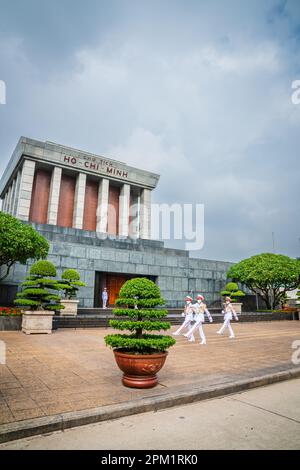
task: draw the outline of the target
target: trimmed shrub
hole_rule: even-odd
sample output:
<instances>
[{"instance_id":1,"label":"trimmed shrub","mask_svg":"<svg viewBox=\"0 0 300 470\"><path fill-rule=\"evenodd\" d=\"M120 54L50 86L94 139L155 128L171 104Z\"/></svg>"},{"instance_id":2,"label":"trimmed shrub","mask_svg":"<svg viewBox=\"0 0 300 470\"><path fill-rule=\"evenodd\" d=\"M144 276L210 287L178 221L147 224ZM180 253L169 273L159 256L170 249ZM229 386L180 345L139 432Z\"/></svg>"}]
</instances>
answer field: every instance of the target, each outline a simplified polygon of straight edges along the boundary
<instances>
[{"instance_id":1,"label":"trimmed shrub","mask_svg":"<svg viewBox=\"0 0 300 470\"><path fill-rule=\"evenodd\" d=\"M0 211L0 266L4 266L1 272L0 281L2 281L8 276L13 265L18 262L24 265L30 259L37 260L46 258L49 250L49 242L31 226L26 224L9 214Z\"/></svg>"},{"instance_id":2,"label":"trimmed shrub","mask_svg":"<svg viewBox=\"0 0 300 470\"><path fill-rule=\"evenodd\" d=\"M230 282L228 283L227 283L224 289L224 290L221 291L221 296L227 297L225 296L227 296L231 298L232 300L232 302L236 302L241 299L240 298L245 296L244 292L240 290L236 282Z\"/></svg>"},{"instance_id":3,"label":"trimmed shrub","mask_svg":"<svg viewBox=\"0 0 300 470\"><path fill-rule=\"evenodd\" d=\"M118 329L122 331L127 330L132 334L114 334L105 336L105 344L111 347L121 349L134 354L150 354L154 352L163 352L177 342L172 337L165 335L143 333L148 332L164 330L168 330L171 326L169 322L163 321L167 314L167 310L155 307L163 306L165 302L161 296L159 287L152 281L146 278L136 278L128 281L122 286L116 304L119 306L112 311L117 318L109 322L111 327Z\"/></svg>"},{"instance_id":4,"label":"trimmed shrub","mask_svg":"<svg viewBox=\"0 0 300 470\"><path fill-rule=\"evenodd\" d=\"M38 261L30 268L30 274L22 284L22 291L17 294L17 298L14 302L17 306L29 308L31 310L44 310L57 311L61 310L65 307L60 304L60 297L56 292L60 290L59 285L57 280L50 278L56 276L56 269L54 265L48 261Z\"/></svg>"},{"instance_id":5,"label":"trimmed shrub","mask_svg":"<svg viewBox=\"0 0 300 470\"><path fill-rule=\"evenodd\" d=\"M83 287L87 285L84 282L80 281L80 275L77 270L73 269L68 269L63 272L62 276L62 280L60 281L58 285L60 290L64 290L65 299L73 299L77 297L77 293L79 289L79 287Z\"/></svg>"},{"instance_id":6,"label":"trimmed shrub","mask_svg":"<svg viewBox=\"0 0 300 470\"><path fill-rule=\"evenodd\" d=\"M30 273L32 275L54 277L56 276L56 269L54 265L50 262L45 260L40 260L35 263L31 268Z\"/></svg>"}]
</instances>

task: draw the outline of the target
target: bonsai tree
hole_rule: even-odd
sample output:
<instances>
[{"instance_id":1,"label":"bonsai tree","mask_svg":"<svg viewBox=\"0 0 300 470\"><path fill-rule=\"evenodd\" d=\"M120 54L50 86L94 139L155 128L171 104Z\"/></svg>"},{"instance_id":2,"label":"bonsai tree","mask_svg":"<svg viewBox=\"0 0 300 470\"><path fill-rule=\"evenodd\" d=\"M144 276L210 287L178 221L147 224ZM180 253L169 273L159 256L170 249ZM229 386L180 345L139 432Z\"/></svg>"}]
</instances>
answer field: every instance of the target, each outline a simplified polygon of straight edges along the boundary
<instances>
[{"instance_id":1,"label":"bonsai tree","mask_svg":"<svg viewBox=\"0 0 300 470\"><path fill-rule=\"evenodd\" d=\"M83 287L87 285L84 282L80 281L80 275L77 270L73 269L68 269L63 272L62 276L62 280L59 282L59 286L61 290L63 290L65 295L65 299L71 300L77 297L77 293L79 289L79 287Z\"/></svg>"},{"instance_id":2,"label":"bonsai tree","mask_svg":"<svg viewBox=\"0 0 300 470\"><path fill-rule=\"evenodd\" d=\"M32 226L23 223L19 220L12 216L3 212L0 212L0 266L5 266L4 274L0 277L0 281L3 281L9 274L10 270L14 263L18 262L25 265L28 259L32 259L37 260L46 258L49 250L49 244L46 239L37 232Z\"/></svg>"},{"instance_id":3,"label":"bonsai tree","mask_svg":"<svg viewBox=\"0 0 300 470\"><path fill-rule=\"evenodd\" d=\"M14 302L17 306L26 307L30 310L44 310L57 311L62 309L65 307L60 304L60 296L54 293L60 289L57 279L50 279L56 276L56 268L51 262L42 260L35 263L30 270L30 274L22 284L22 291L17 294L17 298Z\"/></svg>"},{"instance_id":4,"label":"bonsai tree","mask_svg":"<svg viewBox=\"0 0 300 470\"><path fill-rule=\"evenodd\" d=\"M231 298L233 303L238 301L240 297L244 297L245 295L245 293L241 290L239 289L238 285L234 282L230 282L228 283L227 283L224 289L224 290L221 291L221 295L225 297L227 296Z\"/></svg>"},{"instance_id":5,"label":"bonsai tree","mask_svg":"<svg viewBox=\"0 0 300 470\"><path fill-rule=\"evenodd\" d=\"M167 330L171 327L170 323L162 320L167 314L167 311L156 307L164 305L165 301L161 296L159 287L152 281L146 278L136 278L127 281L120 290L119 297L116 301L117 305L122 307L113 310L114 315L119 318L110 321L110 326L122 331L129 330L131 334L112 334L105 337L105 344L113 348L119 348L133 354L150 354L156 352L163 352L176 342L172 337L165 335L152 334L147 332Z\"/></svg>"},{"instance_id":6,"label":"bonsai tree","mask_svg":"<svg viewBox=\"0 0 300 470\"><path fill-rule=\"evenodd\" d=\"M244 260L236 264L229 269L227 276L235 281L243 284L255 294L258 294L264 301L268 309L272 309L279 304L287 292L297 288L300 281L300 261L283 255L270 253L264 253Z\"/></svg>"}]
</instances>

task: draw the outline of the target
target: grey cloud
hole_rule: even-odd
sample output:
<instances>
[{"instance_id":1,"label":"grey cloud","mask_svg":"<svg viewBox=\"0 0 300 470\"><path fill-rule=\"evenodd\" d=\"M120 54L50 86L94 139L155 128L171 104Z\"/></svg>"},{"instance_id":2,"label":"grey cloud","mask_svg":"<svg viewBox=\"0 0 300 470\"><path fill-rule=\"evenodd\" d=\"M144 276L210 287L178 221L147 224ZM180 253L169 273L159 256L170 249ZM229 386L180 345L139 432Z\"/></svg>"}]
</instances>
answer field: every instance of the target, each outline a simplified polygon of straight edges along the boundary
<instances>
[{"instance_id":1,"label":"grey cloud","mask_svg":"<svg viewBox=\"0 0 300 470\"><path fill-rule=\"evenodd\" d=\"M272 249L272 231L276 232L276 250L294 256L299 255L299 139L300 107L291 103L291 82L300 77L299 62L300 43L299 38L300 19L299 2L258 1L248 2L231 1L195 2L166 1L136 2L49 2L41 9L42 2L1 1L0 6L6 5L5 16L1 15L0 76L7 84L7 105L0 107L0 146L2 171L20 134L51 140L113 157L162 174L160 183L154 195L155 202L205 203L205 247L197 254L202 257L235 260L258 252Z\"/></svg>"}]
</instances>

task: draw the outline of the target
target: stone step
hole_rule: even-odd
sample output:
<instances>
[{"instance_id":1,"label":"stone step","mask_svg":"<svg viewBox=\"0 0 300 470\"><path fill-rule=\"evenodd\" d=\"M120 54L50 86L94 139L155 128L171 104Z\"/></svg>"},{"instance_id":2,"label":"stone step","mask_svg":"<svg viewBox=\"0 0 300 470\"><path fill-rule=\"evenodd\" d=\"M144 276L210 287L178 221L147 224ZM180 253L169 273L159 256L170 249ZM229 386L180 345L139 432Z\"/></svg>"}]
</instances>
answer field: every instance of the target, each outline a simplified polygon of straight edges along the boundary
<instances>
[{"instance_id":1,"label":"stone step","mask_svg":"<svg viewBox=\"0 0 300 470\"><path fill-rule=\"evenodd\" d=\"M88 328L109 327L109 320L115 317L110 313L109 315L108 310L104 313L86 313L82 314L80 313L75 317L55 316L53 320L53 329L62 328ZM239 321L244 322L270 321L289 320L293 320L293 313L258 313L252 312L250 313L242 313L239 317ZM181 324L183 320L181 315L170 313L165 320L169 321L173 325ZM223 314L212 314L214 323L223 323Z\"/></svg>"}]
</instances>

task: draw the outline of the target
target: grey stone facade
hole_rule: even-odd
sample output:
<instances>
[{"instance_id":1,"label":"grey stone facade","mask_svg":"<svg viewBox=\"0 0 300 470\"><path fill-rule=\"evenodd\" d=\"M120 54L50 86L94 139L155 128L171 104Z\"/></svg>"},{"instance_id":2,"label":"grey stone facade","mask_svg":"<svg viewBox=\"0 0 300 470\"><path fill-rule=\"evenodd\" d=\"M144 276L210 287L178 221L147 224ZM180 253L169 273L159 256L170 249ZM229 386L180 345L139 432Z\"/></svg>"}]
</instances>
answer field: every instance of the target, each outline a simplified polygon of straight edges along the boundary
<instances>
[{"instance_id":1,"label":"grey stone facade","mask_svg":"<svg viewBox=\"0 0 300 470\"><path fill-rule=\"evenodd\" d=\"M168 307L177 307L182 305L184 297L191 291L195 294L202 293L205 297L208 304L220 298L220 291L226 283L226 273L232 263L194 258L190 258L188 251L165 248L163 242L157 241L116 237L101 237L95 232L90 232L72 228L64 228L52 225L32 224L50 243L50 251L48 259L56 265L59 278L65 268L74 268L78 270L82 280L86 283L86 287L80 289L80 307L90 308L94 307L95 283L96 272L105 272L153 276L160 288ZM28 270L30 265L24 266L17 264L12 270L6 284L17 284L23 280Z\"/></svg>"},{"instance_id":2,"label":"grey stone facade","mask_svg":"<svg viewBox=\"0 0 300 470\"><path fill-rule=\"evenodd\" d=\"M203 293L209 305L220 298L220 291L226 283L226 273L231 263L190 258L188 251L165 248L163 242L151 240L151 194L159 180L159 175L129 166L122 162L50 142L43 142L25 137L21 137L0 181L0 197L3 201L3 210L26 223L31 223L50 243L50 251L48 259L54 263L57 268L59 278L65 269L73 268L78 270L86 286L79 291L81 308L93 308L99 305L101 290L109 278L115 285L122 275L122 283L127 277L148 276L157 282L168 307L179 307L188 293L194 294ZM18 284L24 280L30 265L24 266L16 264L4 284L12 287L2 294L0 285L0 301L12 302ZM66 199L62 182L65 177L73 179L75 191L68 189L73 204L71 217L59 217ZM96 208L89 202L94 211L89 212L87 192L90 183L96 184L98 192L95 196ZM49 194L36 184L38 174L45 172L49 175ZM112 230L108 221L115 203L118 209L118 228ZM84 223L85 209L90 217L94 214L95 220L94 231L82 230L94 225ZM35 187L39 187L40 194L47 194L47 207L41 203ZM110 184L112 190L117 190L117 201L110 203ZM42 208L43 214L32 215L31 207ZM120 285L114 290L116 296ZM120 235L107 235L114 232Z\"/></svg>"}]
</instances>

